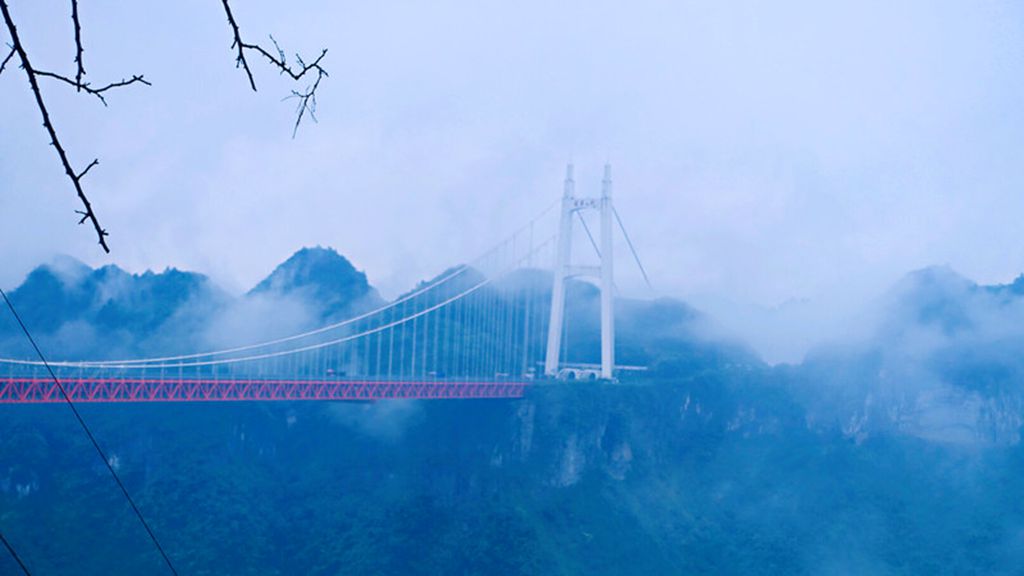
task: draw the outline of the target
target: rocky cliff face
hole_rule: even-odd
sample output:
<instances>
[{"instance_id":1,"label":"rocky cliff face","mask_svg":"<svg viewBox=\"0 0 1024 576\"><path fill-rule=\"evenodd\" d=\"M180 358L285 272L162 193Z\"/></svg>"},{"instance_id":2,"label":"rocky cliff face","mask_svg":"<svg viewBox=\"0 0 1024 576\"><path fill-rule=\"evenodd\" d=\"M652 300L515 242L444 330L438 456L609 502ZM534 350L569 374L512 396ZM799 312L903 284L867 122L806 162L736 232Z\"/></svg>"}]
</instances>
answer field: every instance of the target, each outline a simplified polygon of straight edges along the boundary
<instances>
[{"instance_id":1,"label":"rocky cliff face","mask_svg":"<svg viewBox=\"0 0 1024 576\"><path fill-rule=\"evenodd\" d=\"M283 404L87 406L84 414L174 555L188 573L308 574L565 573L819 573L834 566L897 568L920 574L937 571L1007 573L1013 566L1013 526L1022 526L1024 455L1019 445L988 443L984 448L934 440L910 429L821 426L778 374L736 370L705 374L699 378L612 385L581 383L537 386L522 400L355 404ZM61 407L0 407L0 501L5 531L20 535L19 545L48 571L99 575L117 569L144 573L159 568L124 518L109 515L120 503ZM102 539L82 538L83 531L104 535Z\"/></svg>"},{"instance_id":2,"label":"rocky cliff face","mask_svg":"<svg viewBox=\"0 0 1024 576\"><path fill-rule=\"evenodd\" d=\"M820 349L799 366L765 367L744 346L703 337L700 316L679 302L622 303L634 358L650 360L651 371L621 383L537 383L523 400L425 402L85 406L82 412L184 571L193 574L525 574L724 573L753 574L890 573L1016 573L1024 559L1019 537L1024 531L1024 447L1021 443L1023 367L1017 287L980 287L938 273L921 275L898 291L869 340ZM1 406L0 422L0 521L42 573L150 573L160 569L123 510L123 505L63 406ZM131 290L79 290L94 273L77 267L64 276L39 273L30 283L56 302L105 302L88 311L135 301ZM163 282L106 272L102 276L158 286ZM578 287L580 314L591 304L586 287ZM250 298L287 290L282 280ZM159 317L138 315L142 324Z\"/></svg>"},{"instance_id":3,"label":"rocky cliff face","mask_svg":"<svg viewBox=\"0 0 1024 576\"><path fill-rule=\"evenodd\" d=\"M1024 423L1024 401L1020 394L986 395L950 386L939 386L918 390L900 397L877 398L873 393L867 392L860 407L846 407L846 416L840 427L844 435L860 443L873 435L888 434L902 434L941 444L972 446L998 445L1013 446L1021 442L1021 428Z\"/></svg>"},{"instance_id":4,"label":"rocky cliff face","mask_svg":"<svg viewBox=\"0 0 1024 576\"><path fill-rule=\"evenodd\" d=\"M869 337L860 341L833 344L812 352L804 363L785 372L801 400L808 408L809 423L818 428L840 428L846 436L861 442L874 434L903 434L936 443L965 446L1014 445L1020 442L1024 415L1024 356L1018 354L1024 344L1024 300L1020 295L1021 280L1007 286L978 286L946 268L929 268L909 275L883 299Z\"/></svg>"}]
</instances>

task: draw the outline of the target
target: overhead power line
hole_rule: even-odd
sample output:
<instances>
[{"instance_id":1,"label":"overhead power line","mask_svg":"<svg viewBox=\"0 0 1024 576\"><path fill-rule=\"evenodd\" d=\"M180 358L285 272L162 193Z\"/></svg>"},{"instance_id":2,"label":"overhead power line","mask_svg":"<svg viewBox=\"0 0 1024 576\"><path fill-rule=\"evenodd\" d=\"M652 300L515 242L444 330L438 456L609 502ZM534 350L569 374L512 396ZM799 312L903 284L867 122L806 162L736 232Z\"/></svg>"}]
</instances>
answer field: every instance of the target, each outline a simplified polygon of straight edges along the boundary
<instances>
[{"instance_id":1,"label":"overhead power line","mask_svg":"<svg viewBox=\"0 0 1024 576\"><path fill-rule=\"evenodd\" d=\"M23 561L1 531L0 532L0 540L11 556L18 565L23 573L27 576L31 576L31 573Z\"/></svg>"},{"instance_id":2,"label":"overhead power line","mask_svg":"<svg viewBox=\"0 0 1024 576\"><path fill-rule=\"evenodd\" d=\"M0 293L13 316L37 355L45 367L77 421L85 433L127 501L172 574L177 576L178 573L166 552L115 470L111 462L76 407L62 384L47 361L44 355L6 293L0 287ZM8 544L8 549L12 551Z\"/></svg>"}]
</instances>

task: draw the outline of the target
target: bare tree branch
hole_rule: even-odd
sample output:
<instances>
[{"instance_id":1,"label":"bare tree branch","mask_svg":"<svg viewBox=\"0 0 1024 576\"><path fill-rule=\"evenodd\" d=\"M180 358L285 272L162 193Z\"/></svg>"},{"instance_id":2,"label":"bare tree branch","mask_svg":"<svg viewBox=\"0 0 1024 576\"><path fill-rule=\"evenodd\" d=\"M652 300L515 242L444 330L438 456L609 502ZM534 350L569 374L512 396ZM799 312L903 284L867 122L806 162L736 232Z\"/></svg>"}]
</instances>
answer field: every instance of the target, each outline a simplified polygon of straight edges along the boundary
<instances>
[{"instance_id":1,"label":"bare tree branch","mask_svg":"<svg viewBox=\"0 0 1024 576\"><path fill-rule=\"evenodd\" d=\"M253 76L250 69L244 53L244 45L241 39L240 30L233 16L228 0L223 0L223 5L225 9L228 21L233 31L234 39L231 48L237 48L236 68L240 66L244 69L253 91L257 91Z\"/></svg>"},{"instance_id":2,"label":"bare tree branch","mask_svg":"<svg viewBox=\"0 0 1024 576\"><path fill-rule=\"evenodd\" d=\"M137 82L148 86L152 86L150 82L144 79L143 75L133 75L131 79L123 79L120 81L109 84L100 88L92 88L90 83L79 83L65 76L47 71L39 70L33 72L38 76L49 77L64 82L74 87L79 91L83 90L87 93L95 96L106 106L107 104L103 93L111 89L127 86Z\"/></svg>"},{"instance_id":3,"label":"bare tree branch","mask_svg":"<svg viewBox=\"0 0 1024 576\"><path fill-rule=\"evenodd\" d=\"M85 74L83 59L83 50L81 38L81 28L78 13L78 0L71 0L72 8L72 18L74 26L76 50L76 54L75 61L77 68L76 78L75 83L79 92L83 87L82 78Z\"/></svg>"},{"instance_id":4,"label":"bare tree branch","mask_svg":"<svg viewBox=\"0 0 1024 576\"><path fill-rule=\"evenodd\" d=\"M94 159L84 170L77 175L79 179L83 178L91 168L99 164L99 163L98 159Z\"/></svg>"},{"instance_id":5,"label":"bare tree branch","mask_svg":"<svg viewBox=\"0 0 1024 576\"><path fill-rule=\"evenodd\" d=\"M16 53L12 45L10 51L8 54L0 64L0 75L2 73L8 63L13 57Z\"/></svg>"},{"instance_id":6,"label":"bare tree branch","mask_svg":"<svg viewBox=\"0 0 1024 576\"><path fill-rule=\"evenodd\" d=\"M317 102L315 93L323 74L317 76L317 78L314 83L303 92L292 90L292 94L284 99L298 98L299 102L297 106L297 117L293 129L292 137L295 138L298 129L304 114L308 113L313 122L317 122L316 113Z\"/></svg>"},{"instance_id":7,"label":"bare tree branch","mask_svg":"<svg viewBox=\"0 0 1024 576\"><path fill-rule=\"evenodd\" d=\"M295 90L285 99L298 98L297 117L293 130L293 139L303 118L308 113L315 123L316 92L322 79L329 75L320 64L328 52L325 48L313 62L306 64L299 54L295 55L297 66L289 65L284 52L272 36L270 38L277 54L275 55L260 45L243 42L240 30L231 10L229 0L222 0L226 15L233 34L232 48L237 50L236 67L243 67L253 91L257 91L255 81L245 54L245 50L252 50L265 58L283 74L290 76L294 81L298 81L308 74L316 73L316 79L301 92Z\"/></svg>"},{"instance_id":8,"label":"bare tree branch","mask_svg":"<svg viewBox=\"0 0 1024 576\"><path fill-rule=\"evenodd\" d=\"M7 0L0 0L0 8L12 42L12 48L16 52L21 63L21 67L25 72L43 120L43 124L48 134L66 173L74 186L78 196L85 210L76 211L82 215L80 224L90 221L98 237L98 242L105 252L109 253L110 249L106 241L107 231L100 225L92 206L81 185L81 179L97 161L93 162L80 173L75 172L53 126L47 109L39 88L36 72L33 68L18 35L17 29L9 11Z\"/></svg>"},{"instance_id":9,"label":"bare tree branch","mask_svg":"<svg viewBox=\"0 0 1024 576\"><path fill-rule=\"evenodd\" d=\"M271 39L280 56L276 57L259 45L242 43L242 47L256 51L281 70L281 72L290 75L294 80L298 80L311 71L317 71L319 76L327 76L326 72L320 65L320 63L328 51L324 48L316 60L306 66L303 61L300 55L296 54L296 60L300 67L296 70L287 64L282 50L277 45L276 41L271 35Z\"/></svg>"},{"instance_id":10,"label":"bare tree branch","mask_svg":"<svg viewBox=\"0 0 1024 576\"><path fill-rule=\"evenodd\" d=\"M40 90L39 78L50 78L74 87L78 91L95 96L106 106L105 95L107 91L137 83L151 85L142 75L135 75L97 88L83 79L86 74L83 56L82 32L77 0L71 0L71 17L74 25L75 57L76 72L74 77L33 67L19 36L9 8L9 0L0 0L0 10L11 39L10 50L0 63L0 75L16 55L24 70L48 135L67 176L71 181L84 209L75 211L82 216L78 224L90 223L96 232L99 243L105 252L110 252L106 239L108 233L100 224L90 201L82 188L82 180L99 162L95 159L79 172L75 171L59 138ZM301 122L307 117L316 123L317 91L321 82L328 74L321 64L327 53L326 48L309 64L298 53L294 57L294 63L290 63L284 52L272 36L273 52L258 44L251 44L244 41L228 0L221 0L233 35L231 48L237 50L235 66L243 68L253 91L258 90L246 55L247 51L253 51L265 59L282 74L297 82L305 78L312 78L304 90L293 89L285 99L297 99L296 116L292 135L294 139Z\"/></svg>"}]
</instances>

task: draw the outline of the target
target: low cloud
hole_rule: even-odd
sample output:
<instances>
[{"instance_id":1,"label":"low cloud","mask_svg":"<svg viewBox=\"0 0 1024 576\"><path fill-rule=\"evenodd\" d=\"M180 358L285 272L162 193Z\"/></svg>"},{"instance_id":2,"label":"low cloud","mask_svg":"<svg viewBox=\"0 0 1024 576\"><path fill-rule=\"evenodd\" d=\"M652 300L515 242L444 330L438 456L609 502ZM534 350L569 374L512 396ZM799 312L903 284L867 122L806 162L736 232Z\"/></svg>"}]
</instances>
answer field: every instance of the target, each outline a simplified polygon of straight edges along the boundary
<instances>
[{"instance_id":1,"label":"low cloud","mask_svg":"<svg viewBox=\"0 0 1024 576\"><path fill-rule=\"evenodd\" d=\"M391 442L399 440L409 428L418 422L422 414L422 409L416 400L390 400L385 402L361 403L332 403L327 408L328 414L338 423L359 433L382 441Z\"/></svg>"},{"instance_id":2,"label":"low cloud","mask_svg":"<svg viewBox=\"0 0 1024 576\"><path fill-rule=\"evenodd\" d=\"M876 302L866 315L869 330L855 337L839 338L812 351L802 367L803 392L811 399L811 420L836 421L846 434L860 439L880 430L894 430L935 442L952 445L969 446L1017 444L1020 440L1024 414L1024 361L1018 353L1024 342L1024 297L1016 285L980 286L946 268L936 267L913 272Z\"/></svg>"}]
</instances>

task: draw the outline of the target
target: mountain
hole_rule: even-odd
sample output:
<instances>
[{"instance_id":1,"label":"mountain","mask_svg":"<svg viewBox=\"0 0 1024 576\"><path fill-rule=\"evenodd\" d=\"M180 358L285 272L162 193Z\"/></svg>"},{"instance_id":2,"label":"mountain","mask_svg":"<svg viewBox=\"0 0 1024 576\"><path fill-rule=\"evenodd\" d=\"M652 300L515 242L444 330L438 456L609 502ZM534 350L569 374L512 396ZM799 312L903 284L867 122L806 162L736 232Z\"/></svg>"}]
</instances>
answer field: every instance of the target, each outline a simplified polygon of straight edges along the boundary
<instances>
[{"instance_id":1,"label":"mountain","mask_svg":"<svg viewBox=\"0 0 1024 576\"><path fill-rule=\"evenodd\" d=\"M80 410L177 565L188 574L664 574L1017 574L1024 558L1024 443L1020 442L1024 393L1023 282L983 287L941 267L911 273L878 301L865 335L819 347L802 364L768 366L743 344L719 336L712 318L678 300L616 300L620 360L651 368L620 383L540 381L520 400L347 403L270 403L82 405ZM0 406L0 528L39 573L155 573L162 567L64 406ZM107 326L118 317L141 334L180 322L184 291L202 300L202 277L170 272L138 276L66 262L33 272L16 294L25 301L83 310L70 324ZM306 302L318 311L301 321L317 322L375 294L362 276L326 250L300 251L245 297L215 301L207 323L236 313L251 338L253 306L271 303L257 318L286 316L283 302ZM478 290L473 297L547 314L551 275L528 269ZM590 284L571 282L569 292L570 361L591 361L596 353L598 292ZM487 339L462 316L450 326L471 347ZM70 330L56 309L34 318L52 334ZM479 283L478 271L454 269L462 277L448 289L454 293ZM350 296L337 300L319 292L335 280ZM89 288L90 284L127 287L120 293ZM0 573L15 569L0 555Z\"/></svg>"},{"instance_id":2,"label":"mountain","mask_svg":"<svg viewBox=\"0 0 1024 576\"><path fill-rule=\"evenodd\" d=\"M169 268L159 273L131 274L111 264L94 270L71 258L59 258L30 272L23 283L9 294L26 324L56 359L88 357L99 358L136 354L149 350L181 346L182 342L167 338L167 334L184 335L203 322L204 313L225 303L230 298L205 275ZM4 348L27 353L20 330L5 314L0 330Z\"/></svg>"},{"instance_id":3,"label":"mountain","mask_svg":"<svg viewBox=\"0 0 1024 576\"><path fill-rule=\"evenodd\" d=\"M1020 280L1010 285L981 286L944 267L932 267L910 273L881 299L875 311L874 328L864 340L830 344L812 351L803 365L795 373L810 408L812 421L840 428L850 436L862 439L872 434L894 432L958 445L1019 444L1024 420L1024 338L1024 294L1019 290Z\"/></svg>"},{"instance_id":4,"label":"mountain","mask_svg":"<svg viewBox=\"0 0 1024 576\"><path fill-rule=\"evenodd\" d=\"M314 304L318 309L318 316L329 321L375 308L384 303L377 291L369 284L365 273L355 269L351 262L331 248L301 248L249 292L249 296L272 294L278 296L295 297Z\"/></svg>"},{"instance_id":5,"label":"mountain","mask_svg":"<svg viewBox=\"0 0 1024 576\"><path fill-rule=\"evenodd\" d=\"M1009 445L978 452L947 447L907 435L875 435L857 442L837 432L807 426L803 407L770 372L725 371L632 384L577 383L534 387L523 401L220 404L85 406L83 412L180 571L189 574L603 574L1015 574L1024 558L1021 548L1024 449ZM39 573L158 573L160 562L63 406L0 406L0 503L4 533Z\"/></svg>"},{"instance_id":6,"label":"mountain","mask_svg":"<svg viewBox=\"0 0 1024 576\"><path fill-rule=\"evenodd\" d=\"M60 257L31 271L10 296L35 336L54 359L100 359L137 357L154 354L193 352L228 342L249 344L255 337L278 337L376 307L384 302L363 273L356 270L347 259L331 249L303 247L242 298L231 297L205 275L170 268L158 273L131 274L112 264L95 270L70 257ZM33 356L12 318L0 317L0 349L20 358ZM276 312L273 317L265 313L254 325L251 317L270 310ZM248 325L239 329L239 317ZM236 333L224 335L226 329Z\"/></svg>"},{"instance_id":7,"label":"mountain","mask_svg":"<svg viewBox=\"0 0 1024 576\"><path fill-rule=\"evenodd\" d=\"M713 319L682 302L666 298L650 301L617 299L617 359L620 364L647 367L646 378L691 381L728 374L771 374L807 410L807 421L822 432L836 430L859 441L878 434L905 434L933 441L964 445L1020 443L1024 411L1024 305L1024 279L1007 285L981 286L942 266L911 272L878 301L868 336L817 347L801 365L769 369L747 345L718 335ZM191 352L285 336L378 306L384 302L362 273L333 249L301 248L243 297L232 298L201 274L169 269L159 273L130 274L112 265L94 270L72 259L59 259L35 269L11 295L44 348L57 359L136 357L144 355ZM523 269L473 293L463 314L446 317L452 335L461 335L468 353L494 344L473 310L487 310L471 302L496 303L530 312L532 327L547 321L551 279L549 272ZM597 363L600 358L599 291L590 283L571 281L567 287L565 362ZM0 319L0 345L8 356L28 357L32 354L10 318ZM479 283L483 277L476 270L454 268L420 284L415 291L451 275L459 276L443 289L454 295ZM544 332L533 329L526 340L517 336L511 340L529 348L538 359L544 348ZM417 347L411 339L399 339L398 346Z\"/></svg>"}]
</instances>

